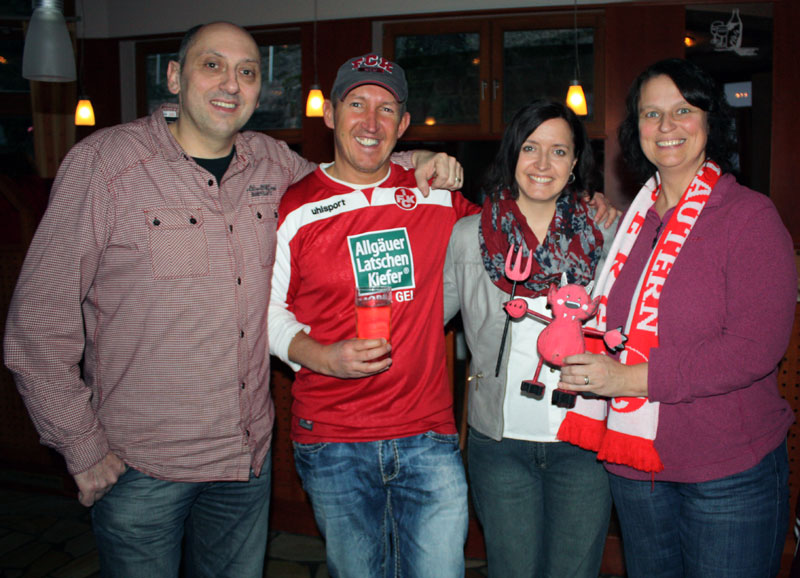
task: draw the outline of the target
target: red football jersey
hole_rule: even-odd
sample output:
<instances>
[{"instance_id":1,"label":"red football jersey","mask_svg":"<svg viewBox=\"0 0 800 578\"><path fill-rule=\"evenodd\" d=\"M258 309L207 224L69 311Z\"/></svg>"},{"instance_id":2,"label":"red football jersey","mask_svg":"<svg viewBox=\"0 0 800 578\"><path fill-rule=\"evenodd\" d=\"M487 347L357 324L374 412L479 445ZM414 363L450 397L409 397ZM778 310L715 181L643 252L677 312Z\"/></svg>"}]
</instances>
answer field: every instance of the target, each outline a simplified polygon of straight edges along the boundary
<instances>
[{"instance_id":1,"label":"red football jersey","mask_svg":"<svg viewBox=\"0 0 800 578\"><path fill-rule=\"evenodd\" d=\"M311 326L310 336L323 344L356 337L354 299L356 286L383 285L392 286L391 337L393 366L383 373L360 379L340 379L314 373L304 368L297 373L293 387L292 439L304 443L324 441L370 441L414 435L431 430L443 433L455 433L451 391L446 368L443 325L442 271L452 226L461 217L480 211L458 193L433 189L427 199L417 190L413 172L394 164L383 182L360 189L331 178L320 168L287 191L279 208L278 248L273 278L273 300L283 301L299 322Z\"/></svg>"}]
</instances>

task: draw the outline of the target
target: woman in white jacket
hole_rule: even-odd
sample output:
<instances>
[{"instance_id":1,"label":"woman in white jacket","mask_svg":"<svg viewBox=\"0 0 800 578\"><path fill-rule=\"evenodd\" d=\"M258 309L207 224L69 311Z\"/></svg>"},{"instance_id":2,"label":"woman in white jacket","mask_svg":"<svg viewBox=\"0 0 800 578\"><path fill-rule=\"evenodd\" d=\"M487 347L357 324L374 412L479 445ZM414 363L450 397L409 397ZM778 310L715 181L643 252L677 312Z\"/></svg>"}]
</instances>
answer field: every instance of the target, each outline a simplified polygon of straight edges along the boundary
<instances>
[{"instance_id":1,"label":"woman in white jacket","mask_svg":"<svg viewBox=\"0 0 800 578\"><path fill-rule=\"evenodd\" d=\"M531 276L516 286L516 296L525 298L530 308L546 314L546 291L566 273L569 282L586 286L595 276L613 232L594 223L584 191L591 190L594 167L592 151L583 123L568 108L557 102L536 101L518 110L507 128L486 182L489 195L480 214L460 220L455 226L449 244L445 269L445 319L461 310L467 342L472 354L468 417L469 426L468 467L475 508L484 530L490 577L529 578L536 576L598 577L611 504L606 472L593 453L555 439L566 410L550 404L551 391L558 385L559 371L543 368L540 379L546 386L545 397L539 400L521 394L520 382L532 378L538 361L536 341L545 324L529 318L511 322L497 378L495 368L506 316L502 305L510 299L511 283L504 275L505 259L511 245L522 248L523 264L533 255Z\"/></svg>"}]
</instances>

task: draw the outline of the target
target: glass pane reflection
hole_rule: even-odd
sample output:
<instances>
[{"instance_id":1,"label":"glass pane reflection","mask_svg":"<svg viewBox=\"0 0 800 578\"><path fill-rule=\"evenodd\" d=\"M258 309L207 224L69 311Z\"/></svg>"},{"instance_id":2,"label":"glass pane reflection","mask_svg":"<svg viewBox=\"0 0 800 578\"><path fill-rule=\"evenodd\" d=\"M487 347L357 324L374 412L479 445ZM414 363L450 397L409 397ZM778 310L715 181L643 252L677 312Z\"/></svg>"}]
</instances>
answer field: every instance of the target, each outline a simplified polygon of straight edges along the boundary
<instances>
[{"instance_id":1,"label":"glass pane reflection","mask_svg":"<svg viewBox=\"0 0 800 578\"><path fill-rule=\"evenodd\" d=\"M480 33L435 34L397 36L395 40L395 61L406 70L409 87L408 110L411 114L411 124L434 124L438 125L479 123L480 109L479 71L480 63Z\"/></svg>"},{"instance_id":2,"label":"glass pane reflection","mask_svg":"<svg viewBox=\"0 0 800 578\"><path fill-rule=\"evenodd\" d=\"M150 114L162 104L168 102L177 103L177 96L172 94L167 87L167 67L169 62L173 60L177 60L177 52L170 53L148 54L145 59L146 69L147 95L147 113Z\"/></svg>"},{"instance_id":3,"label":"glass pane reflection","mask_svg":"<svg viewBox=\"0 0 800 578\"><path fill-rule=\"evenodd\" d=\"M505 31L503 41L504 84L503 120L507 123L517 109L536 98L564 101L571 81L575 75L575 53L574 44L575 34L573 29L545 29L541 30L521 30ZM584 120L592 120L594 113L594 53L593 46L594 28L578 28L578 49L580 68L580 79L587 99L588 115Z\"/></svg>"},{"instance_id":4,"label":"glass pane reflection","mask_svg":"<svg viewBox=\"0 0 800 578\"><path fill-rule=\"evenodd\" d=\"M258 107L245 127L246 130L260 130L300 128L304 109L301 81L302 68L300 43L279 45L260 46L262 66L262 87Z\"/></svg>"}]
</instances>

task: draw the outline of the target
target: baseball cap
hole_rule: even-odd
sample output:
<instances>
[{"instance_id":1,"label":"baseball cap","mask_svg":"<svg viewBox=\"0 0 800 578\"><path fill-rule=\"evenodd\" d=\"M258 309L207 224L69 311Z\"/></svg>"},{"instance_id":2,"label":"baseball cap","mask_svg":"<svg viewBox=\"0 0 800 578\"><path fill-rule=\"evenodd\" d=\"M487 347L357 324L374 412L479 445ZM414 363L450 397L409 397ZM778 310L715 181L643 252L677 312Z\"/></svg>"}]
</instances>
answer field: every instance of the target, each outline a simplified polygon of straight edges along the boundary
<instances>
[{"instance_id":1,"label":"baseball cap","mask_svg":"<svg viewBox=\"0 0 800 578\"><path fill-rule=\"evenodd\" d=\"M367 54L349 60L340 67L333 85L332 98L342 100L350 91L358 86L369 84L377 85L389 91L400 104L407 100L408 88L404 71L399 65L376 54Z\"/></svg>"}]
</instances>

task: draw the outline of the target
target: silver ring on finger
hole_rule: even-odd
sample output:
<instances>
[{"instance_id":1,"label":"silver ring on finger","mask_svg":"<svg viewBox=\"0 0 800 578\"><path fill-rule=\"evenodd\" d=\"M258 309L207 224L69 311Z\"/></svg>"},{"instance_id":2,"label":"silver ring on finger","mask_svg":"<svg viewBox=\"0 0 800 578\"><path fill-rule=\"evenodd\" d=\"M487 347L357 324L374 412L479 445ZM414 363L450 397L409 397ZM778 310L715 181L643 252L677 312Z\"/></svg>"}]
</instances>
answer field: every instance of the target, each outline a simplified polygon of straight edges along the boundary
<instances>
[{"instance_id":1,"label":"silver ring on finger","mask_svg":"<svg viewBox=\"0 0 800 578\"><path fill-rule=\"evenodd\" d=\"M589 377L587 374L585 377L584 375L584 385L587 386L588 386L590 382Z\"/></svg>"}]
</instances>

